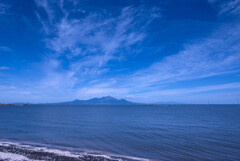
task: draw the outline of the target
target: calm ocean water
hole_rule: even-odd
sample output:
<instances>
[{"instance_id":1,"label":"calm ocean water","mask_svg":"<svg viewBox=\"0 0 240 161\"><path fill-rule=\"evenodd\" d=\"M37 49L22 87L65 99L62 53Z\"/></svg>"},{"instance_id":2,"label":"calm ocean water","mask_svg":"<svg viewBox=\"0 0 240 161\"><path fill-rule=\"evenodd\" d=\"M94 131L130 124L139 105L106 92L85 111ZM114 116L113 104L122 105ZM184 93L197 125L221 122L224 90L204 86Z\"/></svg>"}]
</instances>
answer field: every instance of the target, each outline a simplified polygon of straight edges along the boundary
<instances>
[{"instance_id":1,"label":"calm ocean water","mask_svg":"<svg viewBox=\"0 0 240 161\"><path fill-rule=\"evenodd\" d=\"M120 106L70 106L58 105L54 106L44 105L36 105L32 106L0 107L0 140L5 141L46 145L52 147L66 147L87 149L144 158L164 160L240 160L240 107L231 105L187 105L155 106L140 105Z\"/></svg>"}]
</instances>

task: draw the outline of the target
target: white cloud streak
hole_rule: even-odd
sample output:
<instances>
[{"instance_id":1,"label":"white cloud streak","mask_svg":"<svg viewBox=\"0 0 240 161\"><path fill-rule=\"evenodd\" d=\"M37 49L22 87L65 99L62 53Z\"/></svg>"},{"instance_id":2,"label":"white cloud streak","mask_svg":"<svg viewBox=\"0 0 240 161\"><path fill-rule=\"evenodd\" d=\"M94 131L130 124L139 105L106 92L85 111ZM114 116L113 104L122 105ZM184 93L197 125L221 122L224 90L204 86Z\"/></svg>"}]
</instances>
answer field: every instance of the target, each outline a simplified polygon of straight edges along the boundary
<instances>
[{"instance_id":1,"label":"white cloud streak","mask_svg":"<svg viewBox=\"0 0 240 161\"><path fill-rule=\"evenodd\" d=\"M240 22L234 23L224 23L213 33L209 37L186 44L183 50L176 54L174 54L154 63L150 66L144 69L139 70L132 75L130 81L130 85L139 87L143 87L155 85L160 85L179 81L188 80L192 80L202 78L210 77L219 75L230 74L240 71L240 31L239 33L240 26Z\"/></svg>"},{"instance_id":2,"label":"white cloud streak","mask_svg":"<svg viewBox=\"0 0 240 161\"><path fill-rule=\"evenodd\" d=\"M11 68L8 67L0 67L0 70L7 70Z\"/></svg>"},{"instance_id":3,"label":"white cloud streak","mask_svg":"<svg viewBox=\"0 0 240 161\"><path fill-rule=\"evenodd\" d=\"M106 64L111 60L119 60L120 57L124 57L125 55L117 50L122 49L120 50L131 48L131 46L142 42L145 37L145 29L152 20L160 17L159 11L155 8L148 10L141 7L140 8L128 7L123 8L117 16L107 16L102 13L90 13L82 18L73 18L69 19L68 16L71 12L64 9L64 1L59 2L59 7L65 15L59 20L52 16L54 14L51 5L48 1L42 1L36 0L36 3L39 8L44 9L47 15L49 22L44 19L39 12L35 12L42 26L43 30L46 35L52 35L51 37L46 36L45 42L50 52L50 57L46 59L47 63L49 60L54 60L61 64L56 67L49 67L49 69L44 69L47 76L44 81L52 85L60 86L59 82L71 82L70 85L83 81L101 74L107 71ZM69 63L69 67L68 71L56 70L62 68L60 58L63 58ZM61 78L69 78L69 81L65 81ZM55 75L51 82L50 80L52 75ZM51 21L57 22L51 25ZM135 29L137 25L139 29ZM46 63L43 64L44 67Z\"/></svg>"},{"instance_id":4,"label":"white cloud streak","mask_svg":"<svg viewBox=\"0 0 240 161\"><path fill-rule=\"evenodd\" d=\"M223 90L236 89L240 89L240 83L238 82L234 83L232 83L216 85L202 86L190 88L173 89L165 90L161 90L153 92L148 93L147 95L159 95L157 96L166 95L172 96L181 95L186 95L196 93L201 93L213 91Z\"/></svg>"},{"instance_id":5,"label":"white cloud streak","mask_svg":"<svg viewBox=\"0 0 240 161\"><path fill-rule=\"evenodd\" d=\"M4 46L0 46L0 55L1 53L12 52L12 49L8 47Z\"/></svg>"},{"instance_id":6,"label":"white cloud streak","mask_svg":"<svg viewBox=\"0 0 240 161\"><path fill-rule=\"evenodd\" d=\"M90 13L81 8L76 7L70 10L65 9L65 1L63 0L56 2L35 0L38 9L36 15L42 27L42 32L46 46L49 50L40 66L43 73L45 74L43 79L38 82L34 82L28 87L24 87L10 90L24 95L31 94L37 96L47 99L49 94L54 100L61 96L65 98L86 98L106 95L110 95L118 97L131 95L133 97L141 95L146 95L150 97L161 95L167 95L169 96L198 93L229 89L236 89L240 88L239 82L223 84L166 90L161 90L176 82L193 80L232 73L239 72L240 64L240 23L223 22L219 28L208 37L185 44L184 49L178 52L152 63L149 67L143 68L125 76L112 75L106 78L99 77L110 70L107 67L110 60L119 60L127 55L119 50L131 49L132 46L141 44L147 37L145 30L147 26L153 19L161 17L157 8L148 9L144 8L126 7L121 9L117 15L104 15L104 12L99 13L95 12ZM220 16L230 15L238 17L239 13L239 0L228 1L228 3L220 3L216 0L208 0L213 5L218 4L217 8ZM76 12L77 8L82 15L78 18L70 17L72 12ZM55 9L58 7L63 14L60 18L55 17ZM0 47L0 52L6 49ZM79 4L73 1L74 6ZM62 64L68 64L67 67Z\"/></svg>"},{"instance_id":7,"label":"white cloud streak","mask_svg":"<svg viewBox=\"0 0 240 161\"><path fill-rule=\"evenodd\" d=\"M3 15L7 13L10 6L6 4L2 3L0 3L0 15Z\"/></svg>"},{"instance_id":8,"label":"white cloud streak","mask_svg":"<svg viewBox=\"0 0 240 161\"><path fill-rule=\"evenodd\" d=\"M227 0L223 1L219 0L209 0L209 3L215 8L219 11L219 16L223 16L223 17L231 15L236 16L240 16L240 0Z\"/></svg>"}]
</instances>

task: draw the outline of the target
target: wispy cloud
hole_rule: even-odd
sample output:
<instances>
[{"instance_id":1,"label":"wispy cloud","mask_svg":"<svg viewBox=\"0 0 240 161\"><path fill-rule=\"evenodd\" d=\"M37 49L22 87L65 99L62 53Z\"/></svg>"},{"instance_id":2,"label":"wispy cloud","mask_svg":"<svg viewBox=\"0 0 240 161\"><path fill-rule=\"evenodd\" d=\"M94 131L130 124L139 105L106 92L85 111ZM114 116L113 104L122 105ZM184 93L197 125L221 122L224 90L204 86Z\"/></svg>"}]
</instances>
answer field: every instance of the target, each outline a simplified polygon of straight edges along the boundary
<instances>
[{"instance_id":1,"label":"wispy cloud","mask_svg":"<svg viewBox=\"0 0 240 161\"><path fill-rule=\"evenodd\" d=\"M147 94L148 96L153 95L157 96L156 95L160 96L165 95L169 95L173 96L180 95L187 95L195 93L199 93L215 91L221 90L232 89L240 89L240 83L238 82L235 83L232 83L216 85L202 86L190 88L173 89L166 90L162 90L151 92Z\"/></svg>"},{"instance_id":2,"label":"wispy cloud","mask_svg":"<svg viewBox=\"0 0 240 161\"><path fill-rule=\"evenodd\" d=\"M4 46L0 46L0 54L4 52L4 53L7 52L11 52L13 50L11 48Z\"/></svg>"},{"instance_id":3,"label":"wispy cloud","mask_svg":"<svg viewBox=\"0 0 240 161\"><path fill-rule=\"evenodd\" d=\"M158 85L185 80L192 80L202 78L210 77L220 75L229 74L240 71L240 31L239 33L240 23L238 22L234 23L226 23L222 24L219 28L207 37L200 40L196 40L186 44L183 50L176 54L174 54L154 63L147 68L139 70L132 75L130 81L133 86L147 86Z\"/></svg>"},{"instance_id":4,"label":"wispy cloud","mask_svg":"<svg viewBox=\"0 0 240 161\"><path fill-rule=\"evenodd\" d=\"M11 68L8 67L0 67L0 70L7 70Z\"/></svg>"},{"instance_id":5,"label":"wispy cloud","mask_svg":"<svg viewBox=\"0 0 240 161\"><path fill-rule=\"evenodd\" d=\"M125 88L119 88L121 89L117 88L105 87L92 86L92 87L90 86L86 86L88 87L85 87L78 89L75 96L77 97L75 98L81 98L86 99L96 97L107 96L109 95L117 98L121 98L127 95L129 91L129 89Z\"/></svg>"},{"instance_id":6,"label":"wispy cloud","mask_svg":"<svg viewBox=\"0 0 240 161\"><path fill-rule=\"evenodd\" d=\"M53 10L52 11L52 7L48 4L52 2L51 1L45 0L35 0L37 6L41 9L42 9L43 12L45 12L46 18L49 24L52 24L52 22L54 18L54 14L55 14Z\"/></svg>"},{"instance_id":7,"label":"wispy cloud","mask_svg":"<svg viewBox=\"0 0 240 161\"><path fill-rule=\"evenodd\" d=\"M158 30L159 24L168 25L168 16L162 16L162 10L156 7L152 7L147 3L143 3L130 6L115 6L115 9L110 11L108 7L97 10L83 4L83 1L71 0L61 0L57 1L41 0L34 0L35 4L29 13L35 13L35 15L23 15L36 33L30 38L36 41L37 53L33 53L30 57L28 53L18 56L18 52L7 47L0 46L0 54L11 52L9 59L26 58L35 65L28 64L15 72L16 78L10 74L5 76L11 80L15 80L10 83L0 79L2 85L0 93L9 93L8 97L19 94L21 99L40 100L54 102L54 100L69 100L79 98L99 97L105 95L111 95L117 97L131 96L132 99L138 98L140 100L145 97L172 96L178 96L182 94L194 94L229 89L239 88L238 79L218 81L218 85L206 83L206 86L199 86L193 83L198 82L203 78L213 79L216 75L223 77L240 72L240 41L239 0L224 1L216 0L209 0L210 5L218 11L218 18L214 24L219 28L211 28L212 30L194 40L187 39L185 44L179 44L177 45L181 50L170 53L161 53L165 51L165 43L161 44L162 40L159 36L153 32ZM9 7L0 2L0 14L7 14ZM191 88L180 88L183 81L192 83ZM145 47L154 49L155 59L153 62L153 53L143 52ZM27 74L21 71L25 67L31 70ZM13 16L14 21L23 13L16 11L18 16ZM7 67L0 67L1 73L6 72ZM23 78L18 77L24 73L26 80L22 82ZM154 19L163 17L161 23ZM184 25L185 20L177 20ZM137 50L141 51L139 55L134 52ZM5 63L1 66L13 66ZM171 34L173 41L175 40L175 36ZM196 23L188 19L189 23ZM204 24L211 23L213 22L204 22ZM179 88L173 89L174 85ZM34 57L41 57L41 60ZM16 88L9 88L14 85ZM16 49L18 48L22 48L16 45ZM163 37L169 35L163 34ZM150 27L153 31L149 31Z\"/></svg>"},{"instance_id":8,"label":"wispy cloud","mask_svg":"<svg viewBox=\"0 0 240 161\"><path fill-rule=\"evenodd\" d=\"M6 14L10 6L6 4L0 2L0 16L2 14Z\"/></svg>"},{"instance_id":9,"label":"wispy cloud","mask_svg":"<svg viewBox=\"0 0 240 161\"><path fill-rule=\"evenodd\" d=\"M162 60L154 63L154 64L147 68L136 72L132 77L135 86L137 84L144 86L150 86L156 84L160 85L164 83L174 82L184 80L190 80L207 77L226 74L235 72L239 72L240 63L240 48L238 47L240 44L239 38L240 34L233 31L233 33L229 33L227 37L223 36L222 38L208 38L201 42L193 45L187 45L184 50L175 55L169 56ZM239 34L235 37L234 39L234 34ZM226 41L227 38L230 41ZM239 28L237 27L232 30Z\"/></svg>"},{"instance_id":10,"label":"wispy cloud","mask_svg":"<svg viewBox=\"0 0 240 161\"><path fill-rule=\"evenodd\" d=\"M223 1L219 0L209 0L209 3L215 8L218 10L219 16L230 16L228 15L240 16L240 0L227 0Z\"/></svg>"},{"instance_id":11,"label":"wispy cloud","mask_svg":"<svg viewBox=\"0 0 240 161\"><path fill-rule=\"evenodd\" d=\"M210 103L236 103L235 101L236 99L239 95L240 83L238 82L232 82L234 83L220 84L202 86L181 88L165 89L154 90L136 93L133 98L134 99L140 100L143 102L150 102L148 103L157 102L157 103L164 102L168 102L168 101L172 102L185 103L208 103L208 100L210 100Z\"/></svg>"},{"instance_id":12,"label":"wispy cloud","mask_svg":"<svg viewBox=\"0 0 240 161\"><path fill-rule=\"evenodd\" d=\"M48 39L49 48L55 51L58 55L63 54L70 58L80 56L96 55L103 57L99 60L97 64L101 66L106 63L109 59L113 59L113 56L117 54L117 49L130 47L130 46L142 41L145 36L144 31L144 26L136 30L137 25L149 23L152 19L138 20L136 19L144 13L138 9L130 7L124 7L119 16L113 17L108 17L102 16L98 14L89 14L86 18L78 20L69 20L64 17L56 27L57 31L56 36L52 39Z\"/></svg>"},{"instance_id":13,"label":"wispy cloud","mask_svg":"<svg viewBox=\"0 0 240 161\"><path fill-rule=\"evenodd\" d=\"M98 79L95 83L91 84L90 82L104 73L108 72L106 65L111 60L117 60L121 57L125 57L124 53L119 51L129 48L133 45L140 44L147 36L145 32L147 25L155 18L160 16L159 9L153 8L148 12L143 6L138 8L132 7L126 7L121 9L118 15L103 15L103 13L83 13L82 18L68 18L72 11L65 10L65 0L58 3L60 10L64 13L62 18L55 19L54 9L48 1L36 1L38 6L45 11L48 19L44 19L40 12L36 12L38 16L46 35L44 40L49 51L48 56L44 61L42 65L46 75L40 84L44 88L50 87L55 90L72 89L76 91L74 95L78 97L83 93L89 96L95 96L107 94L120 95L129 95L137 92L151 92L153 94L160 89L168 84L185 80L191 80L238 72L240 65L240 45L238 28L240 27L240 23L231 24L225 23L208 37L185 44L184 49L175 54L166 57L161 60L155 62L147 68L139 70L130 75L118 76L114 75L115 83L108 82L102 87L102 82L107 81ZM203 86L192 90L177 90L185 93L194 91L201 92ZM62 62L68 62L68 68L63 69ZM164 93L174 93L174 90L170 90ZM85 81L84 88L80 85ZM224 12L222 7L219 12Z\"/></svg>"},{"instance_id":14,"label":"wispy cloud","mask_svg":"<svg viewBox=\"0 0 240 161\"><path fill-rule=\"evenodd\" d=\"M145 9L144 7L125 7L120 10L118 15L108 15L104 13L89 13L80 18L68 18L68 15L72 12L64 9L64 1L58 4L61 10L64 14L62 18L55 19L51 4L47 1L40 1L36 0L37 6L42 9L44 9L48 19L44 20L43 16L38 12L36 12L39 20L45 32L46 36L45 40L47 48L49 49L48 55L50 60L54 59L60 63L64 61L69 63L68 69L64 73L71 73L66 76L73 80L72 82L78 82L75 80L81 77L78 83L84 79L101 74L106 71L105 65L111 60L119 60L119 58L124 57L125 53L119 51L128 49L132 46L141 43L145 37L145 30L147 26L152 20L161 16L158 9L156 8ZM58 75L58 77L54 77L53 82L57 82L55 78L66 78L62 71L49 69L47 75ZM54 24L50 23L55 20ZM61 64L56 68L61 67ZM45 82L51 82L50 80Z\"/></svg>"}]
</instances>

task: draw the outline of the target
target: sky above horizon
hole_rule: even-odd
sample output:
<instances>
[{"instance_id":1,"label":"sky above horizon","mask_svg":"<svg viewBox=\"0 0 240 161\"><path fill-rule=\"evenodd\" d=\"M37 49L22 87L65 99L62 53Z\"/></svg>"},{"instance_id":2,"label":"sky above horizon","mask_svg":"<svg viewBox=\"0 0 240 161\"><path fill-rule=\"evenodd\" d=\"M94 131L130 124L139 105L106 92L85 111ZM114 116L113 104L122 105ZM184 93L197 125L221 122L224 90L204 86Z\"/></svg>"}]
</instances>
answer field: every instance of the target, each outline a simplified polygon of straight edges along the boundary
<instances>
[{"instance_id":1,"label":"sky above horizon","mask_svg":"<svg viewBox=\"0 0 240 161\"><path fill-rule=\"evenodd\" d=\"M217 103L237 103L237 98L240 98L240 0L161 0L120 0L116 1L108 0L11 0L0 0L0 102L5 103L27 102L34 103L57 102L79 99L86 99L110 95L117 98L123 98L131 101L147 103L164 102L193 103Z\"/></svg>"}]
</instances>

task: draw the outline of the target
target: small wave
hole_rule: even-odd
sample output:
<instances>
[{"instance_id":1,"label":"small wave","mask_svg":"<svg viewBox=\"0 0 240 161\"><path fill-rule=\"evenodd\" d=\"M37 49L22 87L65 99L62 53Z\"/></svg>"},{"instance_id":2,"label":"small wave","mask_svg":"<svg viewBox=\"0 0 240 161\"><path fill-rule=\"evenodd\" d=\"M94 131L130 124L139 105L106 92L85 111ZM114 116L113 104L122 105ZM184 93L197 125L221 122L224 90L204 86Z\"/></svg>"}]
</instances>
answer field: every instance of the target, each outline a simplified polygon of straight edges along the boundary
<instances>
[{"instance_id":1,"label":"small wave","mask_svg":"<svg viewBox=\"0 0 240 161\"><path fill-rule=\"evenodd\" d=\"M11 160L16 161L30 161L27 157L20 155L12 153L4 152L0 152L0 159L3 160L9 160L13 161Z\"/></svg>"},{"instance_id":2,"label":"small wave","mask_svg":"<svg viewBox=\"0 0 240 161\"><path fill-rule=\"evenodd\" d=\"M104 155L106 154L98 154L95 152L91 154L91 153L86 151L82 152L79 152L56 149L40 146L35 146L28 144L9 142L0 142L0 160L15 161L37 161L42 160L46 161L55 160L59 160L80 161L86 161L84 160L93 161L149 161L149 159L135 157L120 155L110 154Z\"/></svg>"}]
</instances>

